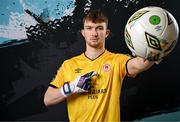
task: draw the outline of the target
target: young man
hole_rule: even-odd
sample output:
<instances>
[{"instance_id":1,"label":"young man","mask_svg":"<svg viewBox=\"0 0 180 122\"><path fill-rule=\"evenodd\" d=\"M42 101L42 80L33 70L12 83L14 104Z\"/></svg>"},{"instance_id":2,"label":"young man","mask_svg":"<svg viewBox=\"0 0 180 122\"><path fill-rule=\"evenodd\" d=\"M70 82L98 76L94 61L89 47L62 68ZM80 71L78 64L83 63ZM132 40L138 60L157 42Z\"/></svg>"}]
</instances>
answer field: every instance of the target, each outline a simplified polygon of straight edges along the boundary
<instances>
[{"instance_id":1,"label":"young man","mask_svg":"<svg viewBox=\"0 0 180 122\"><path fill-rule=\"evenodd\" d=\"M65 61L59 69L57 74L55 78L51 83L45 94L44 99L45 106L49 106L54 104L58 104L66 98L67 100L69 120L72 121L86 122L89 121L120 121L120 95L122 83L125 76L135 77L137 74L150 68L154 63L139 57L133 58L123 54L117 54L109 52L105 48L105 40L108 35L110 31L107 29L108 23L108 19L100 10L91 11L84 17L83 22L84 27L81 32L86 42L86 51L82 54Z\"/></svg>"}]
</instances>

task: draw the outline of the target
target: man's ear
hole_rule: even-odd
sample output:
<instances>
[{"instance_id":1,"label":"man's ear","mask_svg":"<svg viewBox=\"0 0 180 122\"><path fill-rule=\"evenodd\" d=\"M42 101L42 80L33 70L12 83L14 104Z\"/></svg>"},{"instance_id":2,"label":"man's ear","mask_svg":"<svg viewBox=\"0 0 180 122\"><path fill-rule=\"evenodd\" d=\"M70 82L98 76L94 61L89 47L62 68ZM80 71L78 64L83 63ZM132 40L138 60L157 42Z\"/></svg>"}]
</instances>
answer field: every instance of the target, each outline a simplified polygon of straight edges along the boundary
<instances>
[{"instance_id":1,"label":"man's ear","mask_svg":"<svg viewBox=\"0 0 180 122\"><path fill-rule=\"evenodd\" d=\"M84 29L81 29L81 33L84 38Z\"/></svg>"},{"instance_id":2,"label":"man's ear","mask_svg":"<svg viewBox=\"0 0 180 122\"><path fill-rule=\"evenodd\" d=\"M108 37L110 33L110 29L107 29L106 32L106 37Z\"/></svg>"}]
</instances>

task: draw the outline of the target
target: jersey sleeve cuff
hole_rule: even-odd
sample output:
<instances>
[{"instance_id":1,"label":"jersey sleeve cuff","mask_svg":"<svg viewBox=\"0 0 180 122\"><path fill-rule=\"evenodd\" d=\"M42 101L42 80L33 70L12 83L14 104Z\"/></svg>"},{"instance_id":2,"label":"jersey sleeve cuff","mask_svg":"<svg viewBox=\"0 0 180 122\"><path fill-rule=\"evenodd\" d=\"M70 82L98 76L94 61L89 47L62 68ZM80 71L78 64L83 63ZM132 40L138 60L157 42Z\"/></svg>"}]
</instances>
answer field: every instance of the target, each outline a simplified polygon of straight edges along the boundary
<instances>
[{"instance_id":1,"label":"jersey sleeve cuff","mask_svg":"<svg viewBox=\"0 0 180 122\"><path fill-rule=\"evenodd\" d=\"M55 88L59 88L57 86L50 84L49 85L49 86Z\"/></svg>"}]
</instances>

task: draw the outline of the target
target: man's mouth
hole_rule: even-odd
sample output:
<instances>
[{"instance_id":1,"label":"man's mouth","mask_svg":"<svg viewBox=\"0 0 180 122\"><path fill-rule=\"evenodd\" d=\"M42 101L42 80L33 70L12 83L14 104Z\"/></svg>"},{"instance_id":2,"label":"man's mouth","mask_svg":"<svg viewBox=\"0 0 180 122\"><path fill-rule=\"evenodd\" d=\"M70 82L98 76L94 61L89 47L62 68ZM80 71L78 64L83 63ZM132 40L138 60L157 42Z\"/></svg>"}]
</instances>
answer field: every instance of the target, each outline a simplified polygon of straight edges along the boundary
<instances>
[{"instance_id":1,"label":"man's mouth","mask_svg":"<svg viewBox=\"0 0 180 122\"><path fill-rule=\"evenodd\" d=\"M91 38L90 40L95 41L99 40L96 38Z\"/></svg>"}]
</instances>

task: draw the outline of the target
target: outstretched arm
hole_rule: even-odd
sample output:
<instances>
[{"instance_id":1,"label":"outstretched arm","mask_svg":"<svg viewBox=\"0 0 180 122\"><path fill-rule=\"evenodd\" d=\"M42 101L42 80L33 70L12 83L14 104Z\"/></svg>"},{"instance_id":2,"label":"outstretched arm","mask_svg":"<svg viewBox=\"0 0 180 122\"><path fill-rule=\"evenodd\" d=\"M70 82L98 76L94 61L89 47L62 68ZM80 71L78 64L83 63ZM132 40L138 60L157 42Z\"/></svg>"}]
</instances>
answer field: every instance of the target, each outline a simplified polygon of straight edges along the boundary
<instances>
[{"instance_id":1,"label":"outstretched arm","mask_svg":"<svg viewBox=\"0 0 180 122\"><path fill-rule=\"evenodd\" d=\"M140 57L136 57L131 59L127 62L127 70L128 74L130 77L134 77L141 72L149 69L155 62L154 61L150 61L146 59Z\"/></svg>"}]
</instances>

